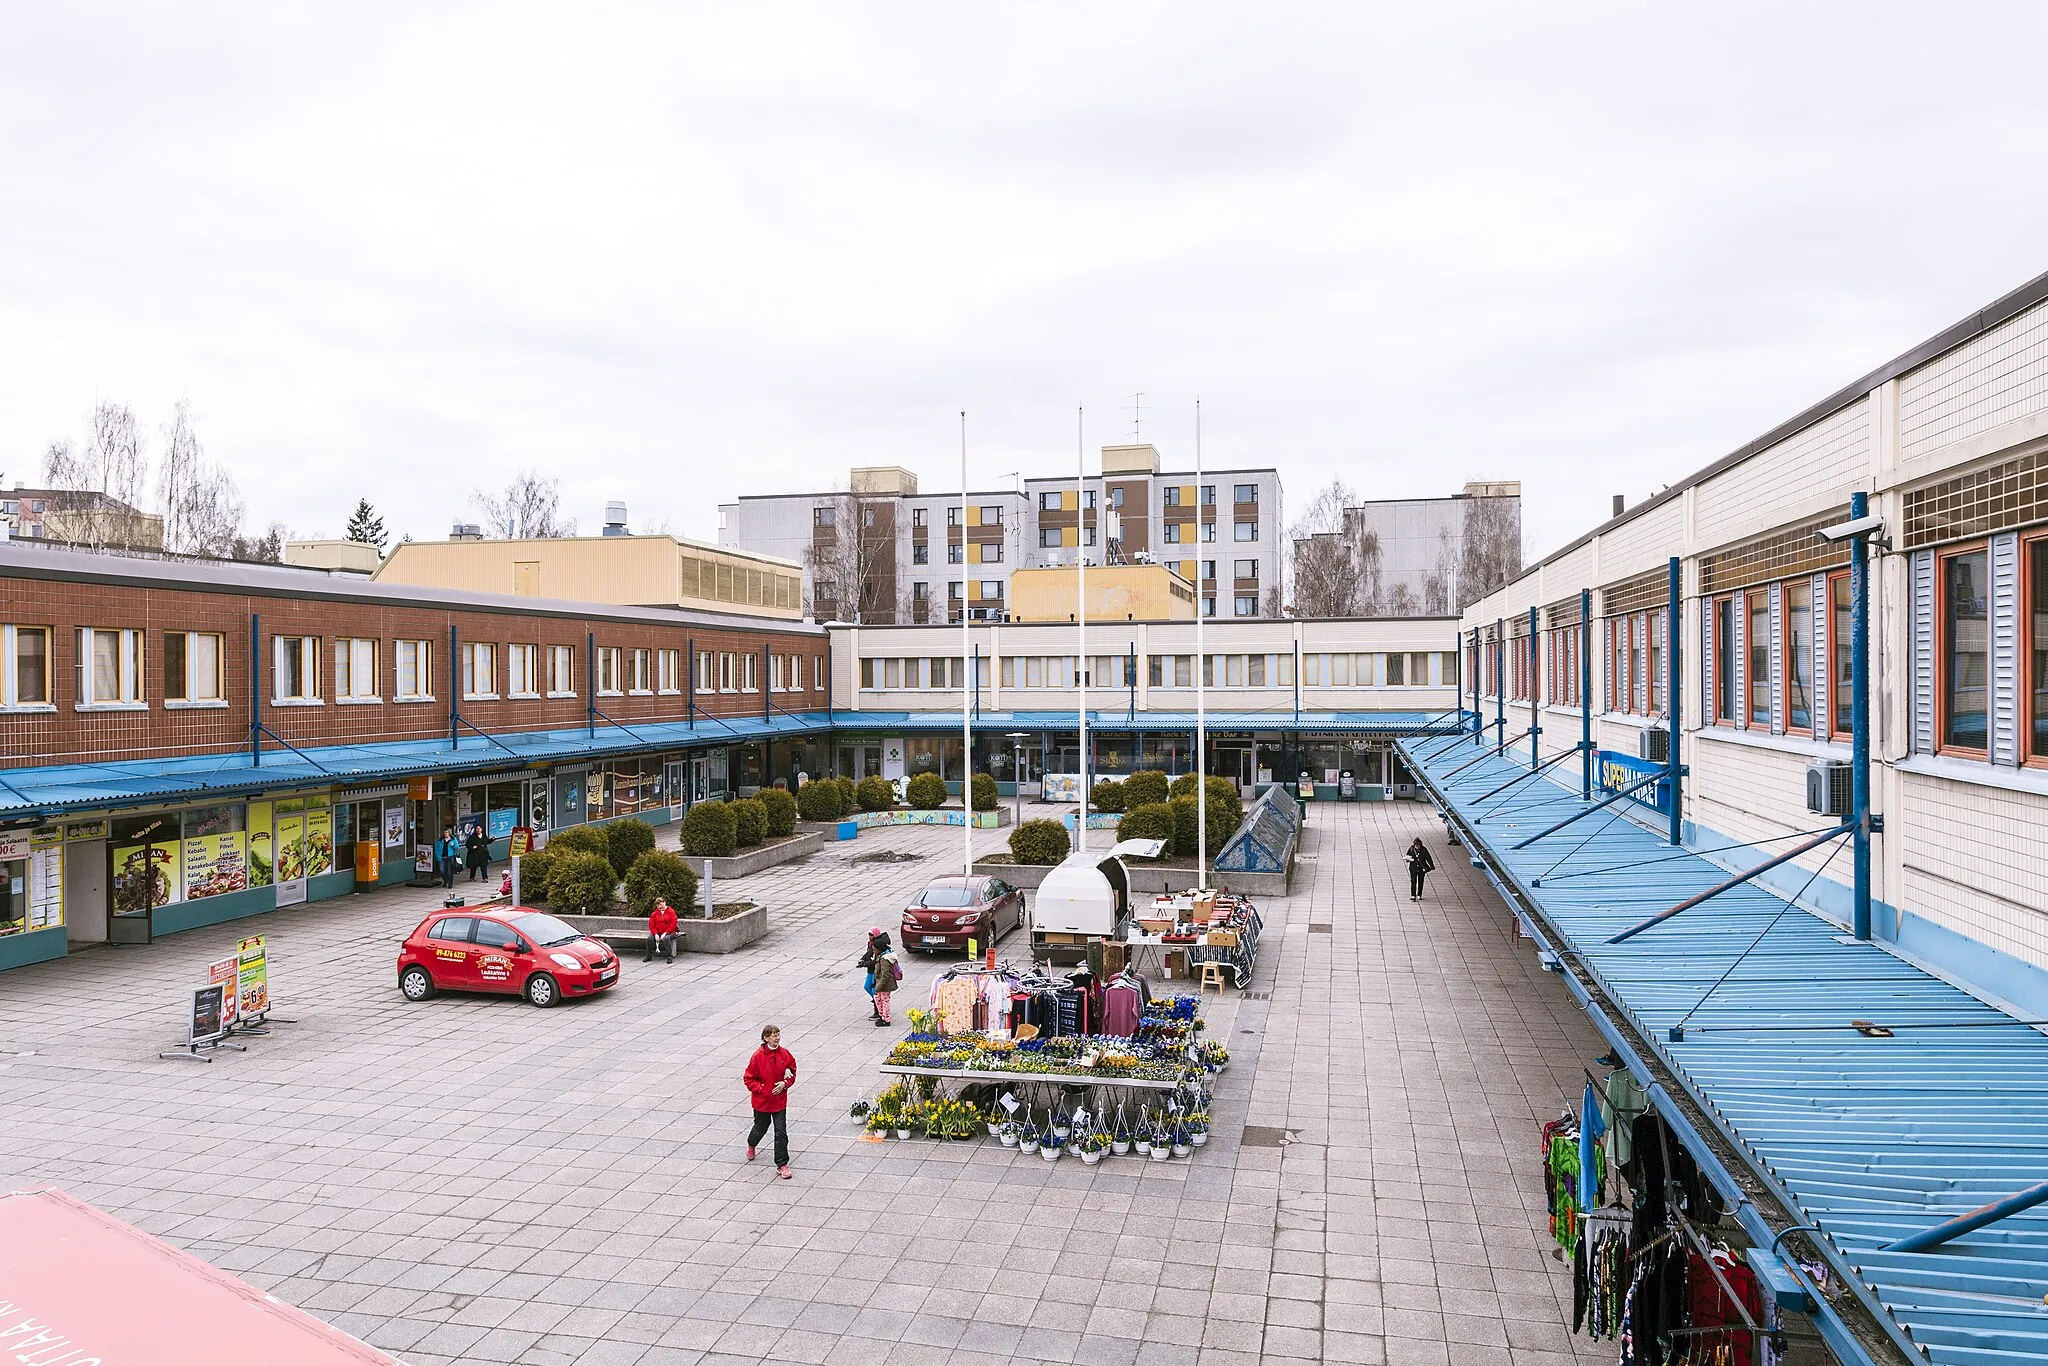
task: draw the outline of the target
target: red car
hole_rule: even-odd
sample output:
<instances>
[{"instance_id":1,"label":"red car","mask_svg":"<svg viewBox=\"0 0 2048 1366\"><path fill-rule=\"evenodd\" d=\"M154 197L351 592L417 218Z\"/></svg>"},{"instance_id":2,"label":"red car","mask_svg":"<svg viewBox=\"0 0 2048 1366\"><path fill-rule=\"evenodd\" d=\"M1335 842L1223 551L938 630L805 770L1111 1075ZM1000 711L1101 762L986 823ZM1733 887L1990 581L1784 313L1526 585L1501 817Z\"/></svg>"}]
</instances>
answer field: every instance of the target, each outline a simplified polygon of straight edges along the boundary
<instances>
[{"instance_id":1,"label":"red car","mask_svg":"<svg viewBox=\"0 0 2048 1366\"><path fill-rule=\"evenodd\" d=\"M963 953L968 939L974 939L978 947L997 941L1003 934L1023 926L1025 909L1024 892L995 877L948 875L933 878L906 904L901 917L900 942L904 949L921 952L947 950Z\"/></svg>"},{"instance_id":2,"label":"red car","mask_svg":"<svg viewBox=\"0 0 2048 1366\"><path fill-rule=\"evenodd\" d=\"M397 960L400 991L410 1001L424 1001L441 989L522 995L536 1007L551 1007L565 997L593 995L612 988L619 978L619 962L612 950L558 918L523 907L447 910L428 916L407 939Z\"/></svg>"}]
</instances>

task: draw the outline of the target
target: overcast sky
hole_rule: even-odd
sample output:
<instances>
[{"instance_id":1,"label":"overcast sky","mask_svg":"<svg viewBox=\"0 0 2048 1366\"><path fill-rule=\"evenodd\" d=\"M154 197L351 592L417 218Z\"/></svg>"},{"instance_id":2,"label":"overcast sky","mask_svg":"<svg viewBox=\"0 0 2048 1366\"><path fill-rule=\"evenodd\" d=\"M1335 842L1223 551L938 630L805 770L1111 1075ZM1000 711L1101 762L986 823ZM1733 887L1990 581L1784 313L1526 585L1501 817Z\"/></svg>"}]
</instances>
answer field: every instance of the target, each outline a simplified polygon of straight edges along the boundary
<instances>
[{"instance_id":1,"label":"overcast sky","mask_svg":"<svg viewBox=\"0 0 2048 1366\"><path fill-rule=\"evenodd\" d=\"M1612 492L1644 498L2048 267L2048 119L2041 5L1088 5L444 6L8 6L0 18L0 472L32 481L51 438L80 435L96 398L127 400L152 430L188 394L209 452L233 468L256 521L336 535L359 494L416 537L443 537L473 491L529 467L561 478L568 510L594 530L610 497L628 502L634 523L713 539L719 500L833 485L855 464L906 464L929 490L957 486L958 411L968 410L972 483L1072 468L1078 406L1090 449L1132 434L1131 393L1145 392L1143 430L1173 466L1189 464L1198 394L1209 465L1277 465L1293 512L1333 476L1377 497L1451 493L1468 477L1522 480L1531 550L1543 554L1603 518Z\"/></svg>"}]
</instances>

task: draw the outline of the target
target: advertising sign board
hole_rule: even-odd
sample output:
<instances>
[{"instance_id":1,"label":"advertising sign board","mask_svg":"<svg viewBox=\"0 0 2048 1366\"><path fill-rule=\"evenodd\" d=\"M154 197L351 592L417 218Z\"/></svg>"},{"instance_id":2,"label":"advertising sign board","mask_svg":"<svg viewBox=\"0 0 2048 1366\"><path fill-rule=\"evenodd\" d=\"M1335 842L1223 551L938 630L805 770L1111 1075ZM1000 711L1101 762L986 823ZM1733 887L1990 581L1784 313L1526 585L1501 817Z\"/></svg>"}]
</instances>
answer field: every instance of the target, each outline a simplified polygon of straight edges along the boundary
<instances>
[{"instance_id":1,"label":"advertising sign board","mask_svg":"<svg viewBox=\"0 0 2048 1366\"><path fill-rule=\"evenodd\" d=\"M1611 794L1649 777L1665 773L1666 765L1613 751L1600 750L1597 757L1596 772L1597 786ZM1628 801L1668 815L1669 811L1669 782L1660 782L1647 785L1630 794Z\"/></svg>"},{"instance_id":2,"label":"advertising sign board","mask_svg":"<svg viewBox=\"0 0 2048 1366\"><path fill-rule=\"evenodd\" d=\"M241 940L238 945L237 960L238 1012L243 1016L258 1015L268 1011L266 938L260 935Z\"/></svg>"}]
</instances>

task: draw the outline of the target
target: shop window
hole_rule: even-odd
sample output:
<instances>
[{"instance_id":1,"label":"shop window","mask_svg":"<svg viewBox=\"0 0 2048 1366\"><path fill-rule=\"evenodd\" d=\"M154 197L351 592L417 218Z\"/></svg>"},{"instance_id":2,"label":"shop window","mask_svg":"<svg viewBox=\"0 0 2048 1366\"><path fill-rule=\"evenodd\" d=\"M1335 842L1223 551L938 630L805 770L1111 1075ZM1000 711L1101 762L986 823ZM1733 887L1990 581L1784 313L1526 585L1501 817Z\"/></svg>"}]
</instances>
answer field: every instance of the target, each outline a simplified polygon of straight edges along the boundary
<instances>
[{"instance_id":1,"label":"shop window","mask_svg":"<svg viewBox=\"0 0 2048 1366\"><path fill-rule=\"evenodd\" d=\"M465 698L482 699L495 699L497 695L495 674L496 648L492 643L469 643L462 646L462 693Z\"/></svg>"},{"instance_id":2,"label":"shop window","mask_svg":"<svg viewBox=\"0 0 2048 1366\"><path fill-rule=\"evenodd\" d=\"M46 708L51 705L49 627L8 625L0 630L0 654L4 654L4 676L0 676L0 704L9 707L31 707Z\"/></svg>"},{"instance_id":3,"label":"shop window","mask_svg":"<svg viewBox=\"0 0 2048 1366\"><path fill-rule=\"evenodd\" d=\"M83 707L141 706L141 632L134 630L81 628L76 631L77 654L76 679L78 705Z\"/></svg>"},{"instance_id":4,"label":"shop window","mask_svg":"<svg viewBox=\"0 0 2048 1366\"><path fill-rule=\"evenodd\" d=\"M536 661L538 647L531 644L510 644L506 651L506 692L511 697L532 697L539 694Z\"/></svg>"},{"instance_id":5,"label":"shop window","mask_svg":"<svg viewBox=\"0 0 2048 1366\"><path fill-rule=\"evenodd\" d=\"M402 701L433 701L431 665L432 643L426 640L400 640L395 645L396 659L394 697Z\"/></svg>"},{"instance_id":6,"label":"shop window","mask_svg":"<svg viewBox=\"0 0 2048 1366\"><path fill-rule=\"evenodd\" d=\"M365 638L344 638L335 640L334 695L337 701L365 702L378 701L377 640ZM167 687L170 674L170 644L166 642L166 665Z\"/></svg>"},{"instance_id":7,"label":"shop window","mask_svg":"<svg viewBox=\"0 0 2048 1366\"><path fill-rule=\"evenodd\" d=\"M1783 587L1785 635L1782 647L1787 724L1788 730L1811 734L1813 723L1812 697L1813 637L1812 591L1808 581L1787 582Z\"/></svg>"},{"instance_id":8,"label":"shop window","mask_svg":"<svg viewBox=\"0 0 2048 1366\"><path fill-rule=\"evenodd\" d=\"M1259 538L1257 521L1239 521L1234 524L1233 533L1233 539L1238 542L1257 542ZM1213 539L1213 535L1205 535L1204 539Z\"/></svg>"},{"instance_id":9,"label":"shop window","mask_svg":"<svg viewBox=\"0 0 2048 1366\"><path fill-rule=\"evenodd\" d=\"M274 637L273 701L294 705L319 701L319 642L317 637L280 637Z\"/></svg>"},{"instance_id":10,"label":"shop window","mask_svg":"<svg viewBox=\"0 0 2048 1366\"><path fill-rule=\"evenodd\" d=\"M224 700L221 673L222 637L216 633L169 632L164 635L163 693L165 700L194 704L217 703Z\"/></svg>"},{"instance_id":11,"label":"shop window","mask_svg":"<svg viewBox=\"0 0 2048 1366\"><path fill-rule=\"evenodd\" d=\"M636 694L645 694L652 691L652 662L651 651L646 648L635 648L630 651L629 660L629 690Z\"/></svg>"},{"instance_id":12,"label":"shop window","mask_svg":"<svg viewBox=\"0 0 2048 1366\"><path fill-rule=\"evenodd\" d=\"M1988 743L1988 552L1981 547L1943 555L1938 559L1937 592L1939 600L1938 695L1940 749L1984 753Z\"/></svg>"},{"instance_id":13,"label":"shop window","mask_svg":"<svg viewBox=\"0 0 2048 1366\"><path fill-rule=\"evenodd\" d=\"M601 696L609 695L614 696L621 695L622 649L615 646L601 646L596 649L596 692Z\"/></svg>"}]
</instances>

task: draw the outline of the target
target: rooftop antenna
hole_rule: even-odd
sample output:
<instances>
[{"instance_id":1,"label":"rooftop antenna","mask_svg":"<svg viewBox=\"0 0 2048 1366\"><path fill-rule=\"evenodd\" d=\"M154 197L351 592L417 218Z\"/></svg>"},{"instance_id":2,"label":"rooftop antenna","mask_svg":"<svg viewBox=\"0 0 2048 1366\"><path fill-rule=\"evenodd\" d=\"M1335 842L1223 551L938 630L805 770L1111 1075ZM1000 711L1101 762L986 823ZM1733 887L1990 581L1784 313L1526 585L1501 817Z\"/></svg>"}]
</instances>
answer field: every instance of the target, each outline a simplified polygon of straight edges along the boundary
<instances>
[{"instance_id":1,"label":"rooftop antenna","mask_svg":"<svg viewBox=\"0 0 2048 1366\"><path fill-rule=\"evenodd\" d=\"M1141 443L1142 437L1142 401L1145 396L1144 392L1140 391L1132 396L1133 420L1133 444Z\"/></svg>"}]
</instances>

